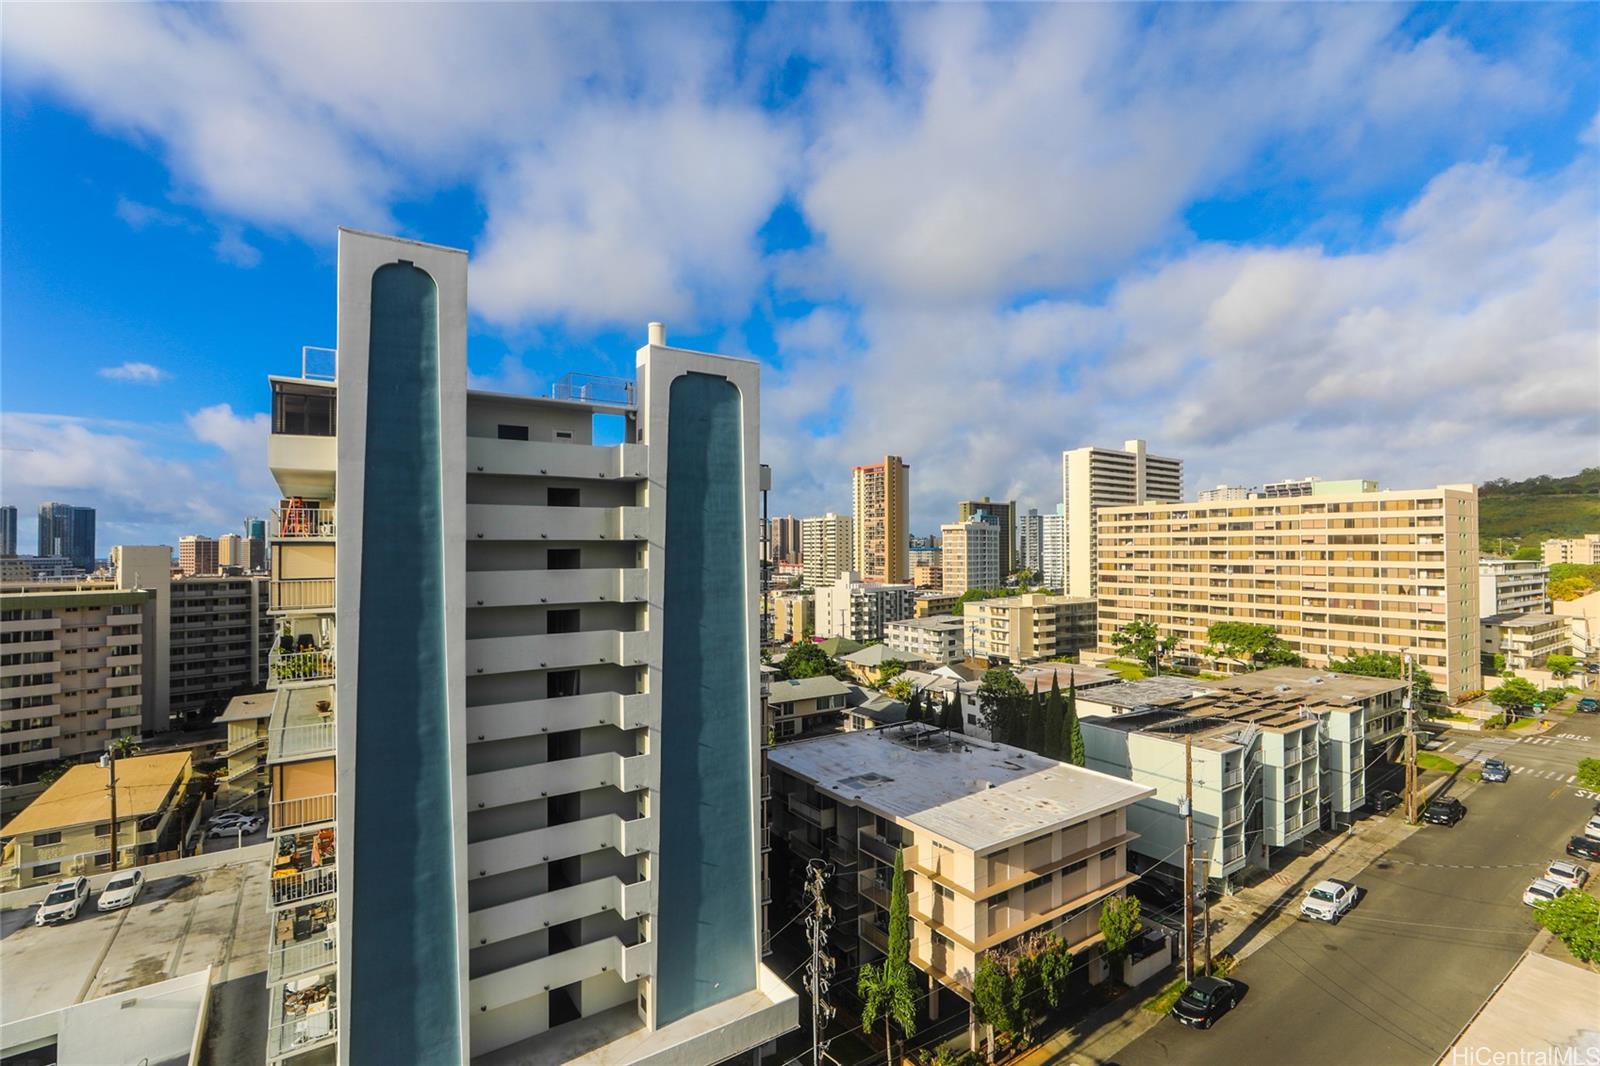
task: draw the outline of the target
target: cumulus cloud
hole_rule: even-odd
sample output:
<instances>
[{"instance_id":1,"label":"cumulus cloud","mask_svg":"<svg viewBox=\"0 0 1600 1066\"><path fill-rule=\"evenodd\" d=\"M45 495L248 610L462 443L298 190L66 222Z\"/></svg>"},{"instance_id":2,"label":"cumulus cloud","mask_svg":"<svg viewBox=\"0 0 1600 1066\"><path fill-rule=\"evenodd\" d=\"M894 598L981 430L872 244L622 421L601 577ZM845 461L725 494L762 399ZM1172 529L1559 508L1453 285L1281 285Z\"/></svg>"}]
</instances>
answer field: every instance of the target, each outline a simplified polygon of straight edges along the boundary
<instances>
[{"instance_id":1,"label":"cumulus cloud","mask_svg":"<svg viewBox=\"0 0 1600 1066\"><path fill-rule=\"evenodd\" d=\"M142 384L155 384L169 377L168 373L160 368L148 363L136 361L128 361L119 365L100 368L97 372L101 377L119 381Z\"/></svg>"}]
</instances>

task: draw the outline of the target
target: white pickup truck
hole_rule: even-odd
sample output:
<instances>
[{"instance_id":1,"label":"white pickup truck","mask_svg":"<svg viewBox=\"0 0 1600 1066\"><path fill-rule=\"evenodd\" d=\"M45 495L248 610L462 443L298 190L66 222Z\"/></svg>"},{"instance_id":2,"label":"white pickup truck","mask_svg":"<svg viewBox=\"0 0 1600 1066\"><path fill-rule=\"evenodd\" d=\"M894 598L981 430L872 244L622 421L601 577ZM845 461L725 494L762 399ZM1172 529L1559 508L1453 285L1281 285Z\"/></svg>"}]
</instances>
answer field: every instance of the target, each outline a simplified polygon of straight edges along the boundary
<instances>
[{"instance_id":1,"label":"white pickup truck","mask_svg":"<svg viewBox=\"0 0 1600 1066\"><path fill-rule=\"evenodd\" d=\"M1360 892L1353 884L1332 880L1324 880L1313 887L1302 902L1300 910L1301 917L1336 923L1342 915L1354 905Z\"/></svg>"}]
</instances>

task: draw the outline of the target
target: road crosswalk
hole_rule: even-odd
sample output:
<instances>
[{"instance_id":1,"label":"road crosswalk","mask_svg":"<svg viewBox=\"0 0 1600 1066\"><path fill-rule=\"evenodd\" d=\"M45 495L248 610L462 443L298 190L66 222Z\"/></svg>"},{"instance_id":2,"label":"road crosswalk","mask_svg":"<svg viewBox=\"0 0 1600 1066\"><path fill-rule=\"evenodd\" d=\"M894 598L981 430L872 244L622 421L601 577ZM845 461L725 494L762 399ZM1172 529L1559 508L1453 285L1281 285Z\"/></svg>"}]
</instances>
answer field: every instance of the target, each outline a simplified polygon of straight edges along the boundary
<instances>
[{"instance_id":1,"label":"road crosswalk","mask_svg":"<svg viewBox=\"0 0 1600 1066\"><path fill-rule=\"evenodd\" d=\"M1525 778L1539 778L1558 781L1568 784L1575 782L1575 774L1566 774L1556 770L1537 769L1523 766L1510 766L1510 772L1514 775L1519 775Z\"/></svg>"}]
</instances>

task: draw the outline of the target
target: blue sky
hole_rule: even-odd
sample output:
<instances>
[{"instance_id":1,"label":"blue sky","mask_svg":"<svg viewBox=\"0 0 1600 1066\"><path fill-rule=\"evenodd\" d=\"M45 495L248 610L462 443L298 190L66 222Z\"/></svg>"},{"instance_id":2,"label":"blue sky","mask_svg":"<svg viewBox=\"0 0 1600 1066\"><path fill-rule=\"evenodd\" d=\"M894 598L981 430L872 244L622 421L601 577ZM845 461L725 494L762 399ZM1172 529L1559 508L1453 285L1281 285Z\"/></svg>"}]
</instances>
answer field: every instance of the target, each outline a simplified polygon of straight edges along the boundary
<instances>
[{"instance_id":1,"label":"blue sky","mask_svg":"<svg viewBox=\"0 0 1600 1066\"><path fill-rule=\"evenodd\" d=\"M264 461L266 374L294 370L301 345L332 343L334 226L354 224L471 250L471 364L478 384L538 392L565 370L627 371L648 319L666 320L673 342L763 360L763 455L775 468L774 514L849 509L849 467L894 452L911 463L916 529L953 519L953 500L985 493L1049 510L1059 498L1059 451L1144 436L1154 451L1184 457L1191 488L1293 476L1374 477L1395 487L1572 471L1597 459L1600 331L1596 285L1600 8L1594 5L960 6L77 6L13 5L0 46L0 497L22 508L25 551L37 503L50 498L100 507L101 546L226 532L273 502Z\"/></svg>"}]
</instances>

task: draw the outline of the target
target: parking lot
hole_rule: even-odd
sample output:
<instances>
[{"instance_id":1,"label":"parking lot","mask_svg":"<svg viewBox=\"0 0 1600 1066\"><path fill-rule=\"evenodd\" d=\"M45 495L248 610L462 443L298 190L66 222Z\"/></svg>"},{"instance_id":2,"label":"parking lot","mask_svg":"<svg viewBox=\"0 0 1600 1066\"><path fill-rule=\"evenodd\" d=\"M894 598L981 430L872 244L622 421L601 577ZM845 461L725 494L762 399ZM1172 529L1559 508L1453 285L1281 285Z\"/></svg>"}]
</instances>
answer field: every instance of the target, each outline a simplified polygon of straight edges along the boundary
<instances>
[{"instance_id":1,"label":"parking lot","mask_svg":"<svg viewBox=\"0 0 1600 1066\"><path fill-rule=\"evenodd\" d=\"M10 894L10 905L0 910L0 1023L11 1021L213 966L215 986L265 970L268 929L267 848L258 846L235 851L236 859L204 856L143 867L148 882L132 907L103 914L94 909L108 875L93 877L90 901L74 920L58 926L35 927L33 902L18 903L43 892Z\"/></svg>"}]
</instances>

